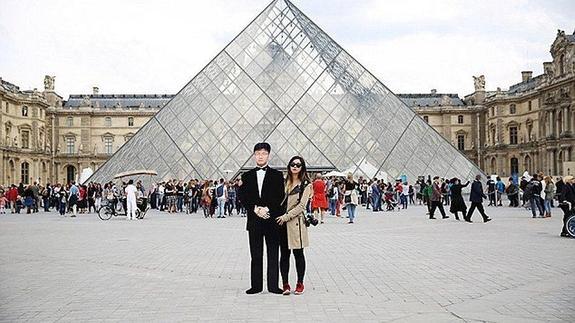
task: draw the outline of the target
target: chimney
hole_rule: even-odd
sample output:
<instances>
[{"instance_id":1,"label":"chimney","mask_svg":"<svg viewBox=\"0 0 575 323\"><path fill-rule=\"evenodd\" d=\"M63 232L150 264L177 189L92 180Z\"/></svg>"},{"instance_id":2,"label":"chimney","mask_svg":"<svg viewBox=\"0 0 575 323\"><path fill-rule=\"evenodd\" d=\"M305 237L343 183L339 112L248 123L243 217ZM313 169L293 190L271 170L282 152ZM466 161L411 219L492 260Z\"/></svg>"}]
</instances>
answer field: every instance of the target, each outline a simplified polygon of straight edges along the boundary
<instances>
[{"instance_id":1,"label":"chimney","mask_svg":"<svg viewBox=\"0 0 575 323\"><path fill-rule=\"evenodd\" d=\"M431 89L431 94L433 95L437 94L437 90L435 89Z\"/></svg>"},{"instance_id":2,"label":"chimney","mask_svg":"<svg viewBox=\"0 0 575 323\"><path fill-rule=\"evenodd\" d=\"M93 88L93 95L98 95L99 93L99 88L95 86Z\"/></svg>"},{"instance_id":3,"label":"chimney","mask_svg":"<svg viewBox=\"0 0 575 323\"><path fill-rule=\"evenodd\" d=\"M521 72L522 76L522 82L524 82L529 81L532 77L532 73L534 72L530 71L523 71Z\"/></svg>"}]
</instances>

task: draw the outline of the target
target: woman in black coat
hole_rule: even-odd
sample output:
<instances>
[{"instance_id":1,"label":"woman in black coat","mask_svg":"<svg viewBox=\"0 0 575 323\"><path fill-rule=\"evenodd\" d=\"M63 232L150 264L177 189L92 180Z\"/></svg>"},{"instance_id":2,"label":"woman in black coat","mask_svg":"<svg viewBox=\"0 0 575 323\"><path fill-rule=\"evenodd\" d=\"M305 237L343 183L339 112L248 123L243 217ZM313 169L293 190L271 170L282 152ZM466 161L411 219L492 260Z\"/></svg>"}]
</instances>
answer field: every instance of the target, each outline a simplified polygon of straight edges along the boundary
<instances>
[{"instance_id":1,"label":"woman in black coat","mask_svg":"<svg viewBox=\"0 0 575 323\"><path fill-rule=\"evenodd\" d=\"M570 236L567 230L566 225L568 219L572 216L575 205L575 184L574 186L575 179L571 176L567 176L563 179L564 183L560 197L560 202L567 202L570 204L560 204L562 209L564 213L563 224L561 235L563 237L568 237Z\"/></svg>"},{"instance_id":2,"label":"woman in black coat","mask_svg":"<svg viewBox=\"0 0 575 323\"><path fill-rule=\"evenodd\" d=\"M458 212L462 212L464 219L466 214L467 209L466 205L462 196L462 189L470 184L468 180L466 184L462 185L460 180L458 178L454 178L449 182L452 184L451 189L451 199L450 212L455 215L456 220L460 220L459 215L458 217Z\"/></svg>"}]
</instances>

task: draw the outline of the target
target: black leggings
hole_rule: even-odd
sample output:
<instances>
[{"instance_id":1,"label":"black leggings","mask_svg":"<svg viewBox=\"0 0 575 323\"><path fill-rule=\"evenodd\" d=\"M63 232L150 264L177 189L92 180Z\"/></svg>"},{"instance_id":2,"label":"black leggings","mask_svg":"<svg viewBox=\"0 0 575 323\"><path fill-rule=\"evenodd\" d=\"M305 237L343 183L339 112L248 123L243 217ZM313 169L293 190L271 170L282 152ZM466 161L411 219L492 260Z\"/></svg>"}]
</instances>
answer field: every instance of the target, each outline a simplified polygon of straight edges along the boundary
<instances>
[{"instance_id":1,"label":"black leggings","mask_svg":"<svg viewBox=\"0 0 575 323\"><path fill-rule=\"evenodd\" d=\"M291 251L288 247L287 238L287 232L284 223L284 228L281 229L281 247L280 266L280 270L282 278L282 283L286 285L289 281L289 275L290 259ZM305 268L306 266L304 254L304 248L300 249L293 249L293 252L295 260L297 275L297 282L303 283L305 272Z\"/></svg>"}]
</instances>

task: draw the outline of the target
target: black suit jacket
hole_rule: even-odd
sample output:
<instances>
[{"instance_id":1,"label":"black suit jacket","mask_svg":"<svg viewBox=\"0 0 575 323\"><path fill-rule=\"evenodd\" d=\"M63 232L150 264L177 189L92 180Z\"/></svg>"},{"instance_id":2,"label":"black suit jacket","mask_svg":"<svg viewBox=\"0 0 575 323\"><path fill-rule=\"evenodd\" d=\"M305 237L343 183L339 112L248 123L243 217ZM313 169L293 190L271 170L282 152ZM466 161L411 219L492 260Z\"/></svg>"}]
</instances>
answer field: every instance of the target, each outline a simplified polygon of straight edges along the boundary
<instances>
[{"instance_id":1,"label":"black suit jacket","mask_svg":"<svg viewBox=\"0 0 575 323\"><path fill-rule=\"evenodd\" d=\"M266 172L262 188L261 198L258 190L256 168L255 168L241 175L242 181L242 186L240 187L239 194L241 202L247 211L247 223L246 228L248 231L253 230L260 230L272 226L276 226L277 224L275 219L285 213L285 208L281 206L285 195L285 187L283 174L280 171L270 168ZM269 208L270 218L265 220L255 214L254 209L255 205Z\"/></svg>"},{"instance_id":2,"label":"black suit jacket","mask_svg":"<svg viewBox=\"0 0 575 323\"><path fill-rule=\"evenodd\" d=\"M473 202L478 203L482 203L483 199L483 198L487 198L483 192L482 184L481 182L476 180L472 183L470 195L470 201Z\"/></svg>"}]
</instances>

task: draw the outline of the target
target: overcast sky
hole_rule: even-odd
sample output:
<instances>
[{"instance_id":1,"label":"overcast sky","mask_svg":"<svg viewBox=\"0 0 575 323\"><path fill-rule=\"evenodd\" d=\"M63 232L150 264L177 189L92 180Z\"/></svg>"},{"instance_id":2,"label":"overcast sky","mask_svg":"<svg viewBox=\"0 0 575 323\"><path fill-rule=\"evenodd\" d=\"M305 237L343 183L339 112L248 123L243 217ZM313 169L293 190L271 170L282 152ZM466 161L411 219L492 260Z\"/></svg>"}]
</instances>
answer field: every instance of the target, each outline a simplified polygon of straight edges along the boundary
<instances>
[{"instance_id":1,"label":"overcast sky","mask_svg":"<svg viewBox=\"0 0 575 323\"><path fill-rule=\"evenodd\" d=\"M65 98L70 94L91 93L92 86L100 86L100 93L176 93L268 4L268 0L137 1L99 0L58 0L42 1L20 0L0 0L0 77L17 85L23 90L43 87L44 74L56 75L56 91ZM535 75L542 74L542 62L551 60L549 50L559 28L573 34L575 27L575 0L542 1L515 0L509 1L404 0L398 1L368 0L292 0L298 7L395 93L428 93L433 87L442 93L457 93L462 96L473 91L472 75L485 74L487 89L506 88L520 80L522 70L533 70Z\"/></svg>"}]
</instances>

